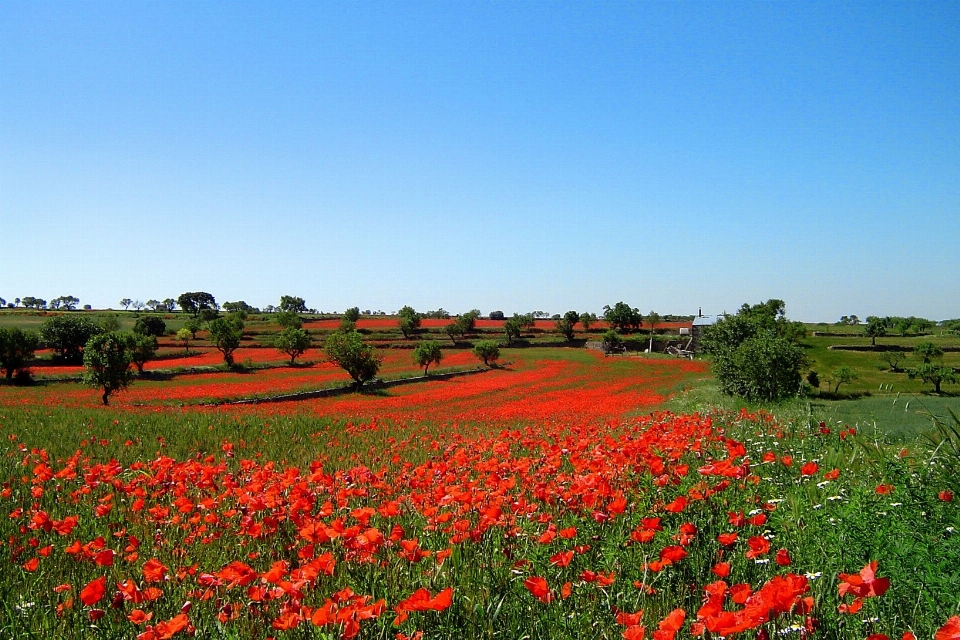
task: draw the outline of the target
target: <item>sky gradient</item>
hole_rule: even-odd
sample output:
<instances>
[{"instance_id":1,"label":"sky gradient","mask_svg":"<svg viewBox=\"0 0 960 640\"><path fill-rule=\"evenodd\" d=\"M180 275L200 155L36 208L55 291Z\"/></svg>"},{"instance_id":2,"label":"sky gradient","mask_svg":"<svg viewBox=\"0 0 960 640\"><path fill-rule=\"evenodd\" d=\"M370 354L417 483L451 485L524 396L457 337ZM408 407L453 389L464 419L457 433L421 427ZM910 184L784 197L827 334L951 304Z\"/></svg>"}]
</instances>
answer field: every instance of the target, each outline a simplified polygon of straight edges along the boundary
<instances>
[{"instance_id":1,"label":"sky gradient","mask_svg":"<svg viewBox=\"0 0 960 640\"><path fill-rule=\"evenodd\" d=\"M83 303L116 308L121 298L162 299L197 290L263 307L290 293L321 310L414 308L519 312L599 311L618 301L663 314L715 313L771 298L785 299L790 318L834 322L841 315L918 315L936 319L960 317L960 3L672 2L633 3L445 2L254 3L234 2L7 2L0 7L0 297L77 295Z\"/></svg>"}]
</instances>

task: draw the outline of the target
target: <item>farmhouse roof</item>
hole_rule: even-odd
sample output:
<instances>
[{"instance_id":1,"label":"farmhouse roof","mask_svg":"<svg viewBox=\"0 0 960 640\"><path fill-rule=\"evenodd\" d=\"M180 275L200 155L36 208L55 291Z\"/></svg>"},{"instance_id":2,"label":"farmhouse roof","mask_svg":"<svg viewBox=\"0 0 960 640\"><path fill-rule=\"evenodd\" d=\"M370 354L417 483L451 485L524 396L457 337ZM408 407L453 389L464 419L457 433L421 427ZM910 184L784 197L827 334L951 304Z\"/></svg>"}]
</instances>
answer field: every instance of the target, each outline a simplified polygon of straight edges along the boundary
<instances>
[{"instance_id":1,"label":"farmhouse roof","mask_svg":"<svg viewBox=\"0 0 960 640\"><path fill-rule=\"evenodd\" d=\"M694 318L693 322L693 326L707 326L714 325L719 320L720 316L705 316L701 315Z\"/></svg>"}]
</instances>

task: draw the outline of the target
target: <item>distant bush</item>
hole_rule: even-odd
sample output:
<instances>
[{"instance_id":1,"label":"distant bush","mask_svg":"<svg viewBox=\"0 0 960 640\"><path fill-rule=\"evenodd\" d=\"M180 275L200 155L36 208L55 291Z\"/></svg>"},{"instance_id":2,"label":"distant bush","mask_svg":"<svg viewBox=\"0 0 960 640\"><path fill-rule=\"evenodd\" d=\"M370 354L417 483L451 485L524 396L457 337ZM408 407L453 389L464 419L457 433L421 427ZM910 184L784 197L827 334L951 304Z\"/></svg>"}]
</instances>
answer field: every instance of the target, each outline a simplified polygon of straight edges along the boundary
<instances>
[{"instance_id":1,"label":"distant bush","mask_svg":"<svg viewBox=\"0 0 960 640\"><path fill-rule=\"evenodd\" d=\"M137 319L133 328L133 332L140 335L162 337L166 332L166 323L159 316L149 315Z\"/></svg>"}]
</instances>

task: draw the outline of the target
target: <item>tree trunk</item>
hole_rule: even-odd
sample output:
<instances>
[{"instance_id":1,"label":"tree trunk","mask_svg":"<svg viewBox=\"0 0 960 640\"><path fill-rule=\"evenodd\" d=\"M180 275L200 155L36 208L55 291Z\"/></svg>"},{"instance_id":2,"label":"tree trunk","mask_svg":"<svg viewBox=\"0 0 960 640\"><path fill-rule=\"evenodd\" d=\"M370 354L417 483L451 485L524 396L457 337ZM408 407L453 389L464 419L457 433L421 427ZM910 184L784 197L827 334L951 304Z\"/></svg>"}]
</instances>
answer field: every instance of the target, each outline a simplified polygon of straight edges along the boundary
<instances>
[{"instance_id":1,"label":"tree trunk","mask_svg":"<svg viewBox=\"0 0 960 640\"><path fill-rule=\"evenodd\" d=\"M105 388L103 393L102 396L102 402L104 406L108 406L109 404L108 400L109 394L109 390Z\"/></svg>"},{"instance_id":2,"label":"tree trunk","mask_svg":"<svg viewBox=\"0 0 960 640\"><path fill-rule=\"evenodd\" d=\"M934 380L935 393L940 394L941 392L940 385L941 387L941 381L939 380Z\"/></svg>"}]
</instances>

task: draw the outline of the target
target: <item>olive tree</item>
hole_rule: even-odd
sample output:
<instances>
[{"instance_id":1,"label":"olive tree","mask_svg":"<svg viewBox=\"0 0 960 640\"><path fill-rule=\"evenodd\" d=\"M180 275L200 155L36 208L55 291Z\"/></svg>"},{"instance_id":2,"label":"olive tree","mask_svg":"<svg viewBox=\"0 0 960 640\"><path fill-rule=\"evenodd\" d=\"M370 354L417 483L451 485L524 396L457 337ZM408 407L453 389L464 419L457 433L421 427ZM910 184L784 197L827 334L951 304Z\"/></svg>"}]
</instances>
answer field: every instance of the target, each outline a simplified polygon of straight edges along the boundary
<instances>
[{"instance_id":1,"label":"olive tree","mask_svg":"<svg viewBox=\"0 0 960 640\"><path fill-rule=\"evenodd\" d=\"M155 357L158 349L158 345L157 338L153 335L139 333L125 334L128 342L127 346L130 356L130 360L137 368L139 374L143 374L145 363Z\"/></svg>"},{"instance_id":2,"label":"olive tree","mask_svg":"<svg viewBox=\"0 0 960 640\"><path fill-rule=\"evenodd\" d=\"M908 376L912 379L919 378L926 383L933 384L935 393L941 394L941 383L952 383L957 381L957 376L953 368L927 362L921 364L917 367L908 371Z\"/></svg>"},{"instance_id":3,"label":"olive tree","mask_svg":"<svg viewBox=\"0 0 960 640\"><path fill-rule=\"evenodd\" d=\"M356 390L360 390L363 384L376 376L382 362L382 358L374 347L365 343L358 332L338 330L327 337L324 349L329 360L344 369L354 380Z\"/></svg>"},{"instance_id":4,"label":"olive tree","mask_svg":"<svg viewBox=\"0 0 960 640\"><path fill-rule=\"evenodd\" d=\"M477 343L474 347L472 352L478 359L482 360L485 366L493 367L495 363L500 357L500 348L498 342L491 340L484 340Z\"/></svg>"},{"instance_id":5,"label":"olive tree","mask_svg":"<svg viewBox=\"0 0 960 640\"><path fill-rule=\"evenodd\" d=\"M914 354L921 359L924 364L929 364L932 360L942 358L944 353L943 349L931 342L921 342L916 345L914 349Z\"/></svg>"},{"instance_id":6,"label":"olive tree","mask_svg":"<svg viewBox=\"0 0 960 640\"><path fill-rule=\"evenodd\" d=\"M190 340L195 336L188 327L183 327L176 332L175 337L184 347L186 355L189 355L189 344Z\"/></svg>"},{"instance_id":7,"label":"olive tree","mask_svg":"<svg viewBox=\"0 0 960 640\"><path fill-rule=\"evenodd\" d=\"M605 355L608 355L612 353L622 353L625 349L625 345L621 336L614 329L610 329L603 334L603 338L601 343L601 347Z\"/></svg>"},{"instance_id":8,"label":"olive tree","mask_svg":"<svg viewBox=\"0 0 960 640\"><path fill-rule=\"evenodd\" d=\"M564 316L556 320L556 330L563 335L568 342L572 342L575 338L575 325L580 321L580 314L575 311L569 311L564 314Z\"/></svg>"},{"instance_id":9,"label":"olive tree","mask_svg":"<svg viewBox=\"0 0 960 640\"><path fill-rule=\"evenodd\" d=\"M398 313L398 325L405 338L409 338L421 325L421 314L417 313L412 306L404 306Z\"/></svg>"},{"instance_id":10,"label":"olive tree","mask_svg":"<svg viewBox=\"0 0 960 640\"><path fill-rule=\"evenodd\" d=\"M440 343L435 340L427 340L419 343L415 349L413 354L415 362L420 366L424 368L424 375L428 375L428 369L431 364L435 364L439 366L442 358L442 353Z\"/></svg>"},{"instance_id":11,"label":"olive tree","mask_svg":"<svg viewBox=\"0 0 960 640\"><path fill-rule=\"evenodd\" d=\"M132 374L130 370L131 360L127 337L118 333L113 332L97 334L90 338L83 350L83 359L84 369L83 380L86 384L102 389L101 399L104 405L109 405L109 395L127 387L131 380Z\"/></svg>"},{"instance_id":12,"label":"olive tree","mask_svg":"<svg viewBox=\"0 0 960 640\"><path fill-rule=\"evenodd\" d=\"M656 312L651 310L647 315L647 321L650 325L649 334L649 339L648 352L653 353L653 342L656 324L661 321L661 316Z\"/></svg>"},{"instance_id":13,"label":"olive tree","mask_svg":"<svg viewBox=\"0 0 960 640\"><path fill-rule=\"evenodd\" d=\"M873 317L872 316L867 318L867 325L864 331L865 335L871 338L871 345L876 346L876 337L884 337L887 333L887 326L885 318Z\"/></svg>"},{"instance_id":14,"label":"olive tree","mask_svg":"<svg viewBox=\"0 0 960 640\"><path fill-rule=\"evenodd\" d=\"M243 333L244 325L243 320L236 316L230 316L223 318L216 318L209 323L210 340L223 355L225 363L231 368L234 364L234 352L240 345Z\"/></svg>"},{"instance_id":15,"label":"olive tree","mask_svg":"<svg viewBox=\"0 0 960 640\"><path fill-rule=\"evenodd\" d=\"M294 366L296 358L302 355L312 346L312 339L305 329L297 327L287 327L278 333L274 341L274 345L277 350L290 356L290 364Z\"/></svg>"},{"instance_id":16,"label":"olive tree","mask_svg":"<svg viewBox=\"0 0 960 640\"><path fill-rule=\"evenodd\" d=\"M859 375L850 367L845 365L839 367L831 372L831 378L834 384L834 394L837 395L839 388L842 384L848 384L859 379Z\"/></svg>"}]
</instances>

